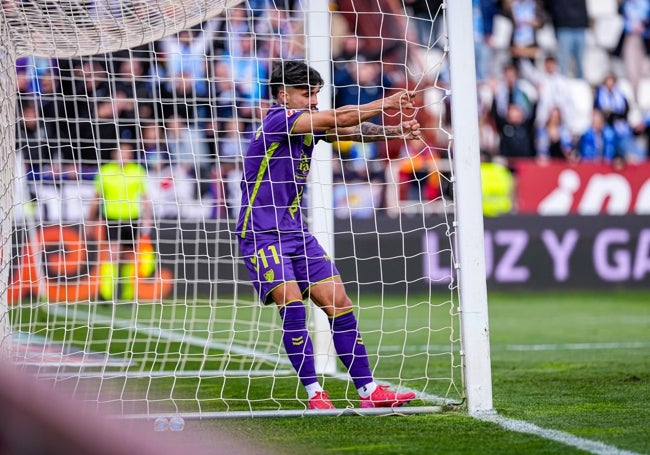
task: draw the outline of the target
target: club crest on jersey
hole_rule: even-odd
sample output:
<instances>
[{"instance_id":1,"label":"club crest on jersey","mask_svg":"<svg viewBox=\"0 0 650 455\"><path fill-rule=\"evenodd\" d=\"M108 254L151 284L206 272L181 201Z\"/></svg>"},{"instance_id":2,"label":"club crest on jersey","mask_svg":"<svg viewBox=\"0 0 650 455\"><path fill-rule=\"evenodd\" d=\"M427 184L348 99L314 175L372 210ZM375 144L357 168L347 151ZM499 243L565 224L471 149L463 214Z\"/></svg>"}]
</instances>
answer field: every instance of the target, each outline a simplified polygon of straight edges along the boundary
<instances>
[{"instance_id":1,"label":"club crest on jersey","mask_svg":"<svg viewBox=\"0 0 650 455\"><path fill-rule=\"evenodd\" d=\"M293 109L288 109L286 112L288 117L290 117L296 113L300 111L299 110Z\"/></svg>"},{"instance_id":2,"label":"club crest on jersey","mask_svg":"<svg viewBox=\"0 0 650 455\"><path fill-rule=\"evenodd\" d=\"M267 281L268 282L273 282L274 280L274 271L275 270L271 269L264 273L264 277Z\"/></svg>"}]
</instances>

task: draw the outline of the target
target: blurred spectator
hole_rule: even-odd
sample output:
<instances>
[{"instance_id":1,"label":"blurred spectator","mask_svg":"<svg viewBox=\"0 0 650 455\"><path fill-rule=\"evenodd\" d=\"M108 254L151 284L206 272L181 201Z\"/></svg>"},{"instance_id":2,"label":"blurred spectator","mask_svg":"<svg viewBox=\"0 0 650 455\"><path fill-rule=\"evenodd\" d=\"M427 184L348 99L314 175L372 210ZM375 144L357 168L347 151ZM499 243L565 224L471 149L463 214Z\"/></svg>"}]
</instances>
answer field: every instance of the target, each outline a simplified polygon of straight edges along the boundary
<instances>
[{"instance_id":1,"label":"blurred spectator","mask_svg":"<svg viewBox=\"0 0 650 455\"><path fill-rule=\"evenodd\" d=\"M606 123L613 128L616 134L616 140L617 154L629 161L637 162L645 159L645 153L638 145L632 128L628 120L630 105L628 100L618 84L615 75L610 73L605 78L602 84L597 86L594 99L594 108L602 112L604 116Z\"/></svg>"},{"instance_id":2,"label":"blurred spectator","mask_svg":"<svg viewBox=\"0 0 650 455\"><path fill-rule=\"evenodd\" d=\"M51 163L53 162L43 123L38 114L37 106L31 98L21 102L19 106L19 115L16 130L16 159L18 167L16 175L16 197L20 198L15 201L17 207L27 200L26 193L28 187L31 198L39 202L35 212L37 222L41 222L58 220L61 214L60 196ZM21 211L17 213L27 215L29 211Z\"/></svg>"},{"instance_id":3,"label":"blurred spectator","mask_svg":"<svg viewBox=\"0 0 650 455\"><path fill-rule=\"evenodd\" d=\"M29 56L27 57L21 57L16 60L16 69L20 79L18 86L20 92L25 93L32 93L37 95L41 93L41 77L51 72L56 66L56 61L50 58L33 56Z\"/></svg>"},{"instance_id":4,"label":"blurred spectator","mask_svg":"<svg viewBox=\"0 0 650 455\"><path fill-rule=\"evenodd\" d=\"M217 59L213 64L212 87L211 89L213 94L211 102L214 107L213 112L213 126L218 130L222 129L221 123L236 116L236 109L237 105L235 84L232 77L230 64L222 59Z\"/></svg>"},{"instance_id":5,"label":"blurred spectator","mask_svg":"<svg viewBox=\"0 0 650 455\"><path fill-rule=\"evenodd\" d=\"M407 22L403 2L399 0L388 0L380 3L375 0L338 0L339 10L347 22L349 30L358 37L359 54L364 56L367 61L381 61L384 74L389 74L395 85L400 86L406 83L408 76L405 63L411 59L413 66L422 69L421 54L415 47L412 42L404 43L407 35Z\"/></svg>"},{"instance_id":6,"label":"blurred spectator","mask_svg":"<svg viewBox=\"0 0 650 455\"><path fill-rule=\"evenodd\" d=\"M220 122L215 118L213 122L219 128L208 129L207 134L214 149L212 153L216 158L216 165L213 169L208 190L211 197L216 203L214 217L220 217L226 215L236 216L239 206L239 199L241 195L239 184L241 180L241 164L243 160L243 155L249 140L249 133L245 132L245 124L236 118L224 119Z\"/></svg>"},{"instance_id":7,"label":"blurred spectator","mask_svg":"<svg viewBox=\"0 0 650 455\"><path fill-rule=\"evenodd\" d=\"M510 19L513 25L513 29L511 41L510 53L513 59L517 62L522 59L534 61L539 50L537 40L537 31L544 24L543 9L538 0L503 0L502 5L503 14Z\"/></svg>"},{"instance_id":8,"label":"blurred spectator","mask_svg":"<svg viewBox=\"0 0 650 455\"><path fill-rule=\"evenodd\" d=\"M216 40L221 53L226 53L232 56L238 56L242 54L240 43L241 37L249 34L254 31L249 9L242 7L233 7L225 9L226 18L220 25ZM264 12L263 16L267 15Z\"/></svg>"},{"instance_id":9,"label":"blurred spectator","mask_svg":"<svg viewBox=\"0 0 650 455\"><path fill-rule=\"evenodd\" d=\"M241 192L240 184L243 156L250 138L250 133L246 131L245 123L235 118L219 121L214 119L215 124L219 123L220 127L208 132L212 134L211 144L216 148L213 153L217 158L217 164L214 168L209 189L210 195L216 202L216 210L215 217L228 216L236 217L240 208Z\"/></svg>"},{"instance_id":10,"label":"blurred spectator","mask_svg":"<svg viewBox=\"0 0 650 455\"><path fill-rule=\"evenodd\" d=\"M261 105L262 100L266 100L268 96L267 86L269 75L268 61L256 54L254 34L242 34L240 37L240 51L239 55L227 54L223 56L229 66L230 74L234 84L236 96L236 103L238 115L244 117L257 119L262 117L258 110Z\"/></svg>"},{"instance_id":11,"label":"blurred spectator","mask_svg":"<svg viewBox=\"0 0 650 455\"><path fill-rule=\"evenodd\" d=\"M550 159L557 159L570 160L574 159L574 145L573 136L570 130L562 118L562 114L559 108L555 107L551 111L546 124L542 127L536 127L535 142L537 157L543 161Z\"/></svg>"},{"instance_id":12,"label":"blurred spectator","mask_svg":"<svg viewBox=\"0 0 650 455\"><path fill-rule=\"evenodd\" d=\"M190 125L181 117L172 115L165 120L165 134L166 146L170 156L170 160L172 164L180 169L182 174L195 180L197 187L194 191L195 197L198 198L207 190L208 181L211 174L211 170L214 165L214 160L210 153L210 151L204 131Z\"/></svg>"},{"instance_id":13,"label":"blurred spectator","mask_svg":"<svg viewBox=\"0 0 650 455\"><path fill-rule=\"evenodd\" d=\"M144 162L154 161L169 162L169 154L166 145L163 140L164 132L162 126L155 121L149 121L141 125L142 150L144 154L143 158Z\"/></svg>"},{"instance_id":14,"label":"blurred spectator","mask_svg":"<svg viewBox=\"0 0 650 455\"><path fill-rule=\"evenodd\" d=\"M16 130L17 138L16 151L21 153L23 159L26 167L28 178L35 179L41 179L41 172L46 172L51 169L52 158L49 152L49 148L45 131L45 127L39 115L36 104L31 98L21 102L19 106L19 113L22 114L18 119Z\"/></svg>"},{"instance_id":15,"label":"blurred spectator","mask_svg":"<svg viewBox=\"0 0 650 455\"><path fill-rule=\"evenodd\" d=\"M102 162L111 161L112 151L117 147L123 128L119 118L135 119L133 100L128 100L122 92L112 93L108 81L108 76L103 66L98 62L91 59L83 62L82 66L75 69L78 76L77 83L73 89L74 97L67 97L65 109L67 119L63 123L69 123L70 133L73 143L72 156L66 156L64 151L63 159L74 165L74 169L69 169L82 177L88 173L83 168L95 169ZM74 113L74 119L72 122L69 113Z\"/></svg>"},{"instance_id":16,"label":"blurred spectator","mask_svg":"<svg viewBox=\"0 0 650 455\"><path fill-rule=\"evenodd\" d=\"M341 181L346 182L368 181L370 178L370 169L375 167L371 165L377 163L377 147L372 143L360 143L349 141L342 137L333 144L339 155L341 164L340 173ZM383 165L381 170L383 173Z\"/></svg>"},{"instance_id":17,"label":"blurred spectator","mask_svg":"<svg viewBox=\"0 0 650 455\"><path fill-rule=\"evenodd\" d=\"M302 17L300 13L296 13L290 14L289 10L277 8L269 8L266 13L264 22L259 21L255 29L255 35L262 44L259 50L270 59L295 59L304 58L305 43L303 41L303 36Z\"/></svg>"},{"instance_id":18,"label":"blurred spectator","mask_svg":"<svg viewBox=\"0 0 650 455\"><path fill-rule=\"evenodd\" d=\"M228 164L236 164L242 161L244 152L247 148L247 144L250 139L245 131L244 123L234 118L225 121L216 140L211 142L216 143L217 150L214 156L217 156L218 162L221 166Z\"/></svg>"},{"instance_id":19,"label":"blurred spectator","mask_svg":"<svg viewBox=\"0 0 650 455\"><path fill-rule=\"evenodd\" d=\"M579 143L579 156L582 161L598 161L611 162L617 158L616 143L616 134L613 128L606 123L604 114L599 109L594 109L592 113L592 121L590 126L581 137Z\"/></svg>"},{"instance_id":20,"label":"blurred spectator","mask_svg":"<svg viewBox=\"0 0 650 455\"><path fill-rule=\"evenodd\" d=\"M53 69L48 73L42 74L40 79L41 93L38 99L39 116L42 120L45 130L45 135L50 155L52 159L49 164L51 168L53 177L61 178L61 172L62 160L64 156L73 157L72 141L70 127L70 122L66 117L66 101L63 97L60 89L61 81L58 70Z\"/></svg>"},{"instance_id":21,"label":"blurred spectator","mask_svg":"<svg viewBox=\"0 0 650 455\"><path fill-rule=\"evenodd\" d=\"M430 201L437 198L441 195L440 184L440 179L437 169L437 157L434 150L419 140L412 140L406 142L403 147L400 162L399 172L400 192L400 200Z\"/></svg>"},{"instance_id":22,"label":"blurred spectator","mask_svg":"<svg viewBox=\"0 0 650 455\"><path fill-rule=\"evenodd\" d=\"M519 71L516 65L509 63L504 66L502 80L491 79L489 84L493 92L494 100L497 112L501 117L505 117L510 104L515 104L521 109L526 119L534 118L537 98L537 93L535 87L529 82L519 76Z\"/></svg>"},{"instance_id":23,"label":"blurred spectator","mask_svg":"<svg viewBox=\"0 0 650 455\"><path fill-rule=\"evenodd\" d=\"M497 160L494 160L489 153L482 152L480 169L481 177L483 215L490 217L498 216L510 213L513 207L514 178L509 168Z\"/></svg>"},{"instance_id":24,"label":"blurred spectator","mask_svg":"<svg viewBox=\"0 0 650 455\"><path fill-rule=\"evenodd\" d=\"M152 80L149 74L150 68L150 64L153 54L149 49L142 49L137 52L131 50L115 55L114 59L117 66L114 76L115 84L115 91L123 93L127 99L133 99L136 103L136 108L138 119L150 119L154 117Z\"/></svg>"},{"instance_id":25,"label":"blurred spectator","mask_svg":"<svg viewBox=\"0 0 650 455\"><path fill-rule=\"evenodd\" d=\"M560 70L563 75L568 76L572 74L574 77L582 79L584 77L583 68L583 61L587 30L589 26L589 17L586 4L586 0L544 0L545 7L551 17L557 41L557 56ZM569 70L573 64L573 71Z\"/></svg>"},{"instance_id":26,"label":"blurred spectator","mask_svg":"<svg viewBox=\"0 0 650 455\"><path fill-rule=\"evenodd\" d=\"M622 57L624 64L626 77L630 82L636 94L639 82L647 73L648 57L650 53L650 0L623 0L620 9L620 11L624 21L623 28L619 43L614 51L614 55Z\"/></svg>"},{"instance_id":27,"label":"blurred spectator","mask_svg":"<svg viewBox=\"0 0 650 455\"><path fill-rule=\"evenodd\" d=\"M344 69L347 63L358 61L360 54L357 45L357 37L351 35L339 36L341 44L340 48L334 56L334 72Z\"/></svg>"},{"instance_id":28,"label":"blurred spectator","mask_svg":"<svg viewBox=\"0 0 650 455\"><path fill-rule=\"evenodd\" d=\"M213 19L202 24L200 30L189 29L181 31L176 35L161 40L161 47L166 57L166 63L167 77L183 77L189 79L197 96L206 96L208 92L208 82L207 78L208 68L207 56L211 51L212 35L221 22L217 19Z\"/></svg>"},{"instance_id":29,"label":"blurred spectator","mask_svg":"<svg viewBox=\"0 0 650 455\"><path fill-rule=\"evenodd\" d=\"M499 154L506 158L535 157L533 125L533 118L526 118L525 113L517 104L511 103L508 108L504 117L498 113L494 104L492 112L495 119L499 136Z\"/></svg>"},{"instance_id":30,"label":"blurred spectator","mask_svg":"<svg viewBox=\"0 0 650 455\"><path fill-rule=\"evenodd\" d=\"M354 61L343 65L339 65L337 70L334 75L335 95L335 107L350 105L358 105L367 103L385 96L385 90L392 88L392 83L382 72L381 63L372 61L368 62L360 61ZM378 116L369 121L379 123L382 119Z\"/></svg>"},{"instance_id":31,"label":"blurred spectator","mask_svg":"<svg viewBox=\"0 0 650 455\"><path fill-rule=\"evenodd\" d=\"M168 77L160 81L158 100L158 108L157 117L168 118L172 116L182 119L194 128L199 128L203 122L207 119L210 111L208 98L200 98L196 90L196 86L189 75L181 74Z\"/></svg>"},{"instance_id":32,"label":"blurred spectator","mask_svg":"<svg viewBox=\"0 0 650 455\"><path fill-rule=\"evenodd\" d=\"M578 134L578 125L571 121L578 118L575 114L575 107L568 78L560 73L558 67L555 57L549 55L544 58L543 70L540 70L528 61L521 61L521 75L535 85L538 95L538 99L535 116L536 126L541 127L545 125L553 108L558 107L562 114L562 118L565 119L573 134Z\"/></svg>"},{"instance_id":33,"label":"blurred spectator","mask_svg":"<svg viewBox=\"0 0 650 455\"><path fill-rule=\"evenodd\" d=\"M32 77L30 73L24 68L18 67L16 73L16 85L17 91L19 96L24 99L28 97L34 99L37 97L37 93L35 92Z\"/></svg>"},{"instance_id":34,"label":"blurred spectator","mask_svg":"<svg viewBox=\"0 0 650 455\"><path fill-rule=\"evenodd\" d=\"M418 43L428 48L435 46L442 47L438 41L443 28L443 21L440 20L442 16L441 12L442 0L405 0L404 3L407 9L407 14L411 15L416 31L416 35L418 39Z\"/></svg>"},{"instance_id":35,"label":"blurred spectator","mask_svg":"<svg viewBox=\"0 0 650 455\"><path fill-rule=\"evenodd\" d=\"M483 150L491 155L495 155L499 153L499 136L494 118L491 111L491 105L483 106L485 105L479 105L479 116L478 120L479 124L479 144Z\"/></svg>"},{"instance_id":36,"label":"blurred spectator","mask_svg":"<svg viewBox=\"0 0 650 455\"><path fill-rule=\"evenodd\" d=\"M491 39L493 31L494 16L498 13L498 8L493 0L473 0L474 46L475 50L476 78L479 83L487 79L492 74L491 67L492 56Z\"/></svg>"},{"instance_id":37,"label":"blurred spectator","mask_svg":"<svg viewBox=\"0 0 650 455\"><path fill-rule=\"evenodd\" d=\"M147 186L151 201L154 220L169 219L177 219L181 218L183 207L197 203L194 196L195 184L183 174L180 168L172 166L167 153L161 152L159 153L148 153L146 162L147 174Z\"/></svg>"}]
</instances>

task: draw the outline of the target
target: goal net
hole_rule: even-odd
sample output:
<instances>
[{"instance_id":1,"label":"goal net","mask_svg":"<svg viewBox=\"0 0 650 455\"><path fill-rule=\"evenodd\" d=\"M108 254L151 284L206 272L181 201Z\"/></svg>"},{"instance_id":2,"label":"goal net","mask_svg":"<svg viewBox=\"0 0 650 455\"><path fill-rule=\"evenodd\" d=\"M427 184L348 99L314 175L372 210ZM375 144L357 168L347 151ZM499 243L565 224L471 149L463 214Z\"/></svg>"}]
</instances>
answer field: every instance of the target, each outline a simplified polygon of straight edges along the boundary
<instances>
[{"instance_id":1,"label":"goal net","mask_svg":"<svg viewBox=\"0 0 650 455\"><path fill-rule=\"evenodd\" d=\"M148 416L177 413L187 416L289 414L306 412L307 398L282 346L278 309L259 304L236 244L234 230L240 206L242 159L251 138L271 104L268 82L271 63L283 59L306 59L326 78L319 109L369 102L404 87L416 92L416 109L403 113L422 125L422 140L318 143L312 162L311 181L302 207L312 230L335 260L354 306L377 382L416 392L418 399L399 412L421 412L462 404L465 398L461 349L452 144L446 7L405 8L400 2L302 1L48 1L32 1L3 1L0 79L2 112L1 217L2 240L0 330L2 351L23 370L111 412ZM308 319L314 337L319 374L338 411L359 406L357 392L337 359L320 310L311 309ZM109 209L107 189L99 184L128 169L139 189L113 199L112 209L126 211L134 228L117 228L98 214ZM401 120L399 115L386 114L371 121L389 126Z\"/></svg>"}]
</instances>

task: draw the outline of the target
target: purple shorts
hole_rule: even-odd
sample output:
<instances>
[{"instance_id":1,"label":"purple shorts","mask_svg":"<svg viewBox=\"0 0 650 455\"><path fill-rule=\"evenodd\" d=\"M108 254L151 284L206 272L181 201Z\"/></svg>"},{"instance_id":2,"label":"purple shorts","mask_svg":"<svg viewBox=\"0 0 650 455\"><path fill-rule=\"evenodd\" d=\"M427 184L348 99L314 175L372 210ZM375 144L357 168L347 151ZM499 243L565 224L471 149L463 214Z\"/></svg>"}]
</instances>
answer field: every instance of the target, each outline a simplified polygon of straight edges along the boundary
<instances>
[{"instance_id":1,"label":"purple shorts","mask_svg":"<svg viewBox=\"0 0 650 455\"><path fill-rule=\"evenodd\" d=\"M304 299L307 297L310 286L319 282L339 275L339 272L331 259L315 238L308 232L302 233L280 234L274 233L254 234L243 239L239 237L240 252L244 260L254 287L258 294L261 301L266 305L273 302L270 295L274 289L287 282L293 281L297 283Z\"/></svg>"}]
</instances>

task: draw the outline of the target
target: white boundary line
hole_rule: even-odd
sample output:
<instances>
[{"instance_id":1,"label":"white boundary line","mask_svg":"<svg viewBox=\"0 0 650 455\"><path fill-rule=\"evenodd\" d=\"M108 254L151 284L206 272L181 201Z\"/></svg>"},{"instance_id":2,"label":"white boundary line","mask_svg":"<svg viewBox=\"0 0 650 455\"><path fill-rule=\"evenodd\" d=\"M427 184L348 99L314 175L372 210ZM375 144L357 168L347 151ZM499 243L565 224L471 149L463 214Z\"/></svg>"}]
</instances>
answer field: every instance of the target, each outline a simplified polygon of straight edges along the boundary
<instances>
[{"instance_id":1,"label":"white boundary line","mask_svg":"<svg viewBox=\"0 0 650 455\"><path fill-rule=\"evenodd\" d=\"M496 345L492 345L491 352L508 351L520 351L524 352L547 351L595 350L624 349L643 349L650 348L650 342L600 342L596 343L576 343L554 344L511 344L502 346ZM448 352L449 345L432 345L410 345L405 347L397 345L385 345L381 347L380 352L430 352L441 351L441 353Z\"/></svg>"},{"instance_id":2,"label":"white boundary line","mask_svg":"<svg viewBox=\"0 0 650 455\"><path fill-rule=\"evenodd\" d=\"M598 455L642 455L635 452L619 449L619 448L596 441L585 439L563 431L548 429L543 428L529 422L499 416L495 411L491 413L480 413L472 416L480 420L493 423L507 430L522 433L529 434L577 448L586 452Z\"/></svg>"},{"instance_id":3,"label":"white boundary line","mask_svg":"<svg viewBox=\"0 0 650 455\"><path fill-rule=\"evenodd\" d=\"M558 351L581 350L592 350L615 349L631 349L646 348L650 347L650 342L600 342L598 343L577 343L555 344L512 345L507 345L505 349L511 351Z\"/></svg>"},{"instance_id":4,"label":"white boundary line","mask_svg":"<svg viewBox=\"0 0 650 455\"><path fill-rule=\"evenodd\" d=\"M498 415L497 411L492 411L480 413L470 414L470 417L495 424L506 430L521 433L529 434L577 448L596 455L643 455L639 453L624 450L600 442L582 438L567 432L556 430L543 428L529 422L520 420L512 419ZM433 398L424 396L423 399Z\"/></svg>"}]
</instances>

